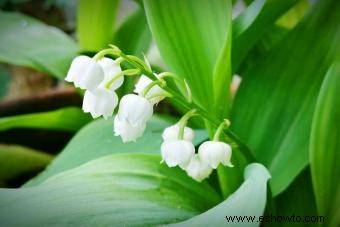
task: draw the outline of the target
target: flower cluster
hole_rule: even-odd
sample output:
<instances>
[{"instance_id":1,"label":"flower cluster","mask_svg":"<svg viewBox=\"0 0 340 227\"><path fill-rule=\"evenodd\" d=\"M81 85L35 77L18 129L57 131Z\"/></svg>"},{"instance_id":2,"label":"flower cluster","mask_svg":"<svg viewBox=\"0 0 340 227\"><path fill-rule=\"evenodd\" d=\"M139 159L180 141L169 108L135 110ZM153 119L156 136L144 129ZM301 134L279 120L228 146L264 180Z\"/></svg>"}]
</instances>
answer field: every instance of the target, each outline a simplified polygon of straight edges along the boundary
<instances>
[{"instance_id":1,"label":"flower cluster","mask_svg":"<svg viewBox=\"0 0 340 227\"><path fill-rule=\"evenodd\" d=\"M110 81L118 74L122 72L119 63L109 58L103 58L97 61L95 59L85 56L78 56L73 61L66 77L65 80L69 82L73 82L76 87L87 90L85 92L83 103L83 108L84 112L90 113L94 119L100 116L107 118L112 115L114 110L118 103L118 97L115 91L117 89L123 84L124 77L119 77L108 87L105 85Z\"/></svg>"},{"instance_id":2,"label":"flower cluster","mask_svg":"<svg viewBox=\"0 0 340 227\"><path fill-rule=\"evenodd\" d=\"M117 48L112 45L112 49L107 49L98 53L92 58L85 56L79 56L74 59L65 80L69 82L73 82L76 87L86 90L84 95L83 104L83 111L91 114L93 118L102 116L106 119L111 116L119 103L118 113L114 117L113 126L114 134L121 137L124 143L133 141L142 136L145 130L147 121L150 119L153 113L153 106L163 99L172 95L163 89L166 85L165 76L177 80L182 88L187 91L187 101L191 103L191 93L189 88L185 81L173 74L169 73L162 73L158 75L153 73L149 64L134 56L125 55ZM194 138L194 131L190 128L186 126L189 118L197 113L195 109L183 116L178 123L165 129L162 136L164 141L161 146L162 163L164 162L170 167L178 166L187 172L189 176L198 181L202 180L209 176L213 169L215 169L221 164L225 166L232 166L230 161L231 155L231 147L227 144L214 139L214 141L207 141L201 144L196 155L195 148L192 142ZM123 96L119 102L116 90L124 83L124 76L132 76L145 73L135 85L134 93ZM124 61L129 63L136 68L122 71L120 64ZM104 56L107 54L112 54L118 57L115 61ZM223 123L216 132L218 139Z\"/></svg>"},{"instance_id":3,"label":"flower cluster","mask_svg":"<svg viewBox=\"0 0 340 227\"><path fill-rule=\"evenodd\" d=\"M119 100L115 91L124 83L124 75L131 75L126 71L122 71L119 60L114 60L104 57L98 60L85 56L78 56L73 61L65 80L69 82L73 82L75 86L86 90L83 101L83 111L91 114L94 119L102 115L106 119L113 115L114 110L118 104ZM121 136L123 142L127 142L134 141L142 135L146 127L146 123L151 117L153 113L153 105L165 98L163 89L156 84L150 88L148 87L153 81L146 76L142 75L137 84L134 91L138 94L127 94L120 100L118 113L114 119L114 132L116 136ZM138 71L133 71L132 75Z\"/></svg>"},{"instance_id":4,"label":"flower cluster","mask_svg":"<svg viewBox=\"0 0 340 227\"><path fill-rule=\"evenodd\" d=\"M211 174L212 170L217 168L221 164L225 166L233 167L230 161L232 151L231 146L226 143L218 141L206 141L201 144L198 149L198 153L195 153L195 148L192 142L194 138L194 131L190 128L185 126L187 120L185 115L178 123L165 129L162 135L163 141L161 148L162 162L164 162L170 167L178 166L187 172L187 174L197 181L201 181L206 178ZM189 112L189 118L192 113Z\"/></svg>"}]
</instances>

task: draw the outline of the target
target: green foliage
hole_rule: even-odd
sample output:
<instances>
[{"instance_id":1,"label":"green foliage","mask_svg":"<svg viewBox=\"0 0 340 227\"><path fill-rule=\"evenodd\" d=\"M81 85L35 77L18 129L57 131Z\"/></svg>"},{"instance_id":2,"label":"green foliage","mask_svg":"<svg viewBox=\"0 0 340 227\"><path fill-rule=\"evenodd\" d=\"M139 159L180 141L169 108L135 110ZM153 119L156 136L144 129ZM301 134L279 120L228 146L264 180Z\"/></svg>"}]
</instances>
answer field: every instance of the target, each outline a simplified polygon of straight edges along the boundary
<instances>
[{"instance_id":1,"label":"green foliage","mask_svg":"<svg viewBox=\"0 0 340 227\"><path fill-rule=\"evenodd\" d=\"M339 203L340 205L340 167L338 162L340 158L340 131L339 127L340 117L340 101L339 97L340 79L340 62L336 61L329 70L323 83L318 99L314 115L310 141L310 161L313 183L319 214L324 215L326 221L325 226L335 226L340 223L340 218L339 214L340 210Z\"/></svg>"},{"instance_id":2,"label":"green foliage","mask_svg":"<svg viewBox=\"0 0 340 227\"><path fill-rule=\"evenodd\" d=\"M121 48L124 52L141 57L146 54L148 50L151 43L151 33L148 26L144 10L140 5L139 8L123 22L116 32L113 42L114 43ZM134 89L134 85L137 79L126 77L123 86L120 90L123 94L130 93Z\"/></svg>"},{"instance_id":3,"label":"green foliage","mask_svg":"<svg viewBox=\"0 0 340 227\"><path fill-rule=\"evenodd\" d=\"M249 165L246 167L244 176L245 180L239 189L226 200L213 208L201 214L183 222L171 225L175 227L180 226L188 227L187 226L199 227L212 226L240 226L241 223L244 226L258 226L258 223L254 222L243 222L245 223L232 222L228 223L226 216L254 216L258 217L262 215L266 205L267 182L270 177L268 170L261 164L254 163Z\"/></svg>"},{"instance_id":4,"label":"green foliage","mask_svg":"<svg viewBox=\"0 0 340 227\"><path fill-rule=\"evenodd\" d=\"M293 6L300 0L287 0L283 1L279 0L255 0L250 6L233 21L233 42L232 61L232 68L233 72L238 72L240 71L239 67L246 56L251 49L265 34L272 25Z\"/></svg>"},{"instance_id":5,"label":"green foliage","mask_svg":"<svg viewBox=\"0 0 340 227\"><path fill-rule=\"evenodd\" d=\"M113 43L121 48L124 52L141 57L146 54L151 42L151 34L147 23L145 14L143 8L139 7L133 14L126 19L118 29L115 34L114 41Z\"/></svg>"},{"instance_id":6,"label":"green foliage","mask_svg":"<svg viewBox=\"0 0 340 227\"><path fill-rule=\"evenodd\" d=\"M229 105L227 100L222 103L217 103L213 101L220 96L211 95L215 86L218 92L222 92L220 87L228 87L230 66L227 62L224 66L225 70L221 68L221 63L216 70L224 75L214 75L215 64L221 55L223 59L228 59L230 48L229 42L231 9L230 1L226 0L207 1L201 0L173 1L145 0L144 5L150 29L165 62L169 67L171 71L186 79L192 91L194 101L216 116L220 115ZM223 90L225 99L229 96L228 90ZM222 109L217 113L214 107Z\"/></svg>"},{"instance_id":7,"label":"green foliage","mask_svg":"<svg viewBox=\"0 0 340 227\"><path fill-rule=\"evenodd\" d=\"M109 46L114 34L114 24L116 17L116 13L118 6L119 0L104 0L98 1L94 4L92 0L80 0L79 3L77 15L77 36L79 43L81 49L88 51L98 51Z\"/></svg>"},{"instance_id":8,"label":"green foliage","mask_svg":"<svg viewBox=\"0 0 340 227\"><path fill-rule=\"evenodd\" d=\"M72 140L59 155L58 155L44 172L36 178L27 183L26 186L36 185L54 175L63 171L76 167L94 159L107 155L118 153L147 153L160 154L160 146L162 142L162 138L161 136L164 128L174 123L174 119L155 116L153 118L149 121L145 132L142 138L140 138L137 142L124 144L119 137L115 137L113 134L113 129L112 120L97 120L91 123L78 132L76 136ZM195 145L201 142L208 137L203 130L196 130Z\"/></svg>"},{"instance_id":9,"label":"green foliage","mask_svg":"<svg viewBox=\"0 0 340 227\"><path fill-rule=\"evenodd\" d=\"M275 204L273 209L268 211L268 215L282 215L289 216L294 215L303 217L306 216L316 216L317 214L316 206L312 184L310 169L306 167L294 180L287 190L286 190L275 198ZM278 226L285 226L289 227L293 224L288 222L284 223L281 223L274 223ZM307 223L299 223L299 226L311 226L311 223L305 222Z\"/></svg>"},{"instance_id":10,"label":"green foliage","mask_svg":"<svg viewBox=\"0 0 340 227\"><path fill-rule=\"evenodd\" d=\"M243 75L243 79L234 104L232 114L232 128L247 144L253 152L256 158L270 170L273 178L271 182L273 193L276 195L285 189L308 163L309 134L311 127L312 117L320 85L329 66L339 52L339 45L335 41L340 39L340 27L338 22L340 18L338 13L339 4L333 6L331 1L322 1L317 4L306 18L282 40L269 51L264 59ZM316 43L314 37L317 33L322 34Z\"/></svg>"},{"instance_id":11,"label":"green foliage","mask_svg":"<svg viewBox=\"0 0 340 227\"><path fill-rule=\"evenodd\" d=\"M87 123L91 120L90 116L84 113L81 109L74 107L65 108L53 111L38 113L26 114L6 117L0 118L0 131L3 131L15 128L30 128L51 129L58 130L69 131L73 132L78 130Z\"/></svg>"},{"instance_id":12,"label":"green foliage","mask_svg":"<svg viewBox=\"0 0 340 227\"><path fill-rule=\"evenodd\" d=\"M38 186L27 188L11 190L7 189L0 189L0 217L2 225L11 226L32 226L43 225L48 226L57 224L62 225L99 226L153 226L187 219L209 208L218 202L219 196L209 185L196 182L190 178L178 168L169 168L164 165L160 165L160 160L158 156L147 154L131 153L127 154L116 154L108 156L89 162L74 169L59 174L49 179Z\"/></svg>"},{"instance_id":13,"label":"green foliage","mask_svg":"<svg viewBox=\"0 0 340 227\"><path fill-rule=\"evenodd\" d=\"M51 161L52 158L53 157L45 153L28 148L16 145L0 145L0 184L13 179L27 173L33 173L42 169Z\"/></svg>"},{"instance_id":14,"label":"green foliage","mask_svg":"<svg viewBox=\"0 0 340 227\"><path fill-rule=\"evenodd\" d=\"M326 222L323 226L337 226L340 222L339 216L340 190L339 148L340 134L338 127L340 112L338 89L340 85L340 23L340 5L332 0L320 0L312 7L304 0L263 0L245 1L249 6L232 21L232 0L180 0L176 1L156 0L139 0L138 9L129 16L115 32L114 25L119 0L106 0L97 2L80 0L77 15L77 36L81 49L85 51L97 51L106 47L112 41L125 53L142 57L146 53L153 37L169 70L187 81L193 96L193 103L187 103L182 94L185 89L167 77L165 90L173 95L172 101L183 111L195 107L204 119L205 129L196 130L195 147L212 135L217 124L230 115L232 127L220 138L233 146L232 163L236 166L231 169L220 166L208 181L197 183L178 168L169 168L160 162L159 152L164 128L175 123L176 119L166 116L155 115L148 123L144 135L135 143L124 144L119 137L113 136L112 119L95 120L82 128L91 119L78 108L66 108L49 112L29 114L0 118L0 132L15 128L34 128L51 129L75 132L81 129L63 150L42 173L18 189L0 189L0 214L1 224L8 226L66 225L97 226L115 225L150 226L169 224L176 226L236 226L240 223L227 223L226 216L262 215L266 206L266 214L289 215L324 215ZM62 32L27 16L17 13L0 12L0 62L30 67L63 79L70 62L78 51L77 45ZM16 145L0 145L0 184L29 172L43 168L52 158L40 152ZM233 73L241 74L242 82L234 102L229 93L230 81ZM130 91L136 78L129 77L119 92ZM143 63L136 61L136 65L123 62L123 68L134 66L143 68ZM248 222L240 225L258 226L259 223ZM152 71L142 69L143 73L153 76ZM225 201L217 191L217 179L220 191ZM271 188L267 190L269 175ZM0 85L0 94L6 86ZM129 56L124 60L137 59ZM248 164L255 161L262 164Z\"/></svg>"},{"instance_id":15,"label":"green foliage","mask_svg":"<svg viewBox=\"0 0 340 227\"><path fill-rule=\"evenodd\" d=\"M29 67L63 79L71 61L76 55L78 51L77 46L73 40L58 29L54 27L48 26L37 20L19 13L12 13L1 11L0 14L0 62Z\"/></svg>"}]
</instances>

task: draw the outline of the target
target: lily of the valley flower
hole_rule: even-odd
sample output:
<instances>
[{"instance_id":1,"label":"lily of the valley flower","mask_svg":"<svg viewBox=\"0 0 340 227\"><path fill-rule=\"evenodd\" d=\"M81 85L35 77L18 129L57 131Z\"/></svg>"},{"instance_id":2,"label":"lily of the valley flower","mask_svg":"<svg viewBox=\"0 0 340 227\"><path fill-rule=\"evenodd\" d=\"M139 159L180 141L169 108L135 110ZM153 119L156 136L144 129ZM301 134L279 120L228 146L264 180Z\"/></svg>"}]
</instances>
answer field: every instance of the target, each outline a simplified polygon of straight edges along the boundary
<instances>
[{"instance_id":1,"label":"lily of the valley flower","mask_svg":"<svg viewBox=\"0 0 340 227\"><path fill-rule=\"evenodd\" d=\"M148 92L146 96L146 98L153 97L149 99L152 104L155 104L159 102L166 97L160 95L164 93L164 91L160 86L156 85L154 85ZM139 95L141 95L146 87L151 83L154 82L146 76L145 75L141 75L140 79L138 81L135 86L134 92L138 94ZM157 75L156 76L157 78ZM158 95L160 96L157 96Z\"/></svg>"},{"instance_id":2,"label":"lily of the valley flower","mask_svg":"<svg viewBox=\"0 0 340 227\"><path fill-rule=\"evenodd\" d=\"M124 143L127 142L134 141L142 135L145 129L146 123L151 117L153 113L153 106L150 101L143 97L136 95L132 94L128 94L123 97L120 102L119 107L118 113L115 118L114 123L114 131L116 136L121 136Z\"/></svg>"},{"instance_id":3,"label":"lily of the valley flower","mask_svg":"<svg viewBox=\"0 0 340 227\"><path fill-rule=\"evenodd\" d=\"M95 60L92 58L85 56L78 56L73 60L65 80L69 82L74 82L75 87L78 87L83 89L92 90L98 87L99 84L103 81L104 77L104 73L103 69L99 63Z\"/></svg>"},{"instance_id":4,"label":"lily of the valley flower","mask_svg":"<svg viewBox=\"0 0 340 227\"><path fill-rule=\"evenodd\" d=\"M105 57L97 61L95 59L85 56L78 56L73 60L65 80L70 82L74 82L75 86L86 90L83 101L83 111L91 114L94 119L100 116L107 118L112 115L114 110L118 103L118 98L115 92L122 84L124 80L123 76L112 79L121 73L119 62L113 60ZM113 79L109 88L105 85Z\"/></svg>"},{"instance_id":5,"label":"lily of the valley flower","mask_svg":"<svg viewBox=\"0 0 340 227\"><path fill-rule=\"evenodd\" d=\"M116 116L114 120L114 127L115 135L117 136L121 136L123 143L131 142L131 141L135 142L137 138L141 137L142 136L146 126L146 124L139 124L133 125L129 123L126 119L121 120Z\"/></svg>"},{"instance_id":6,"label":"lily of the valley flower","mask_svg":"<svg viewBox=\"0 0 340 227\"><path fill-rule=\"evenodd\" d=\"M232 152L231 146L223 142L215 141L206 141L200 145L198 149L198 153L201 159L202 160L207 163L210 167L216 169L220 163L224 165L225 166L233 167L233 166L230 161L231 156Z\"/></svg>"},{"instance_id":7,"label":"lily of the valley flower","mask_svg":"<svg viewBox=\"0 0 340 227\"><path fill-rule=\"evenodd\" d=\"M114 110L118 103L118 97L115 92L109 90L104 88L99 87L91 91L89 90L86 91L84 96L83 103L83 111L87 113L88 112L91 114L93 118L96 118L102 115L105 119L111 116L112 116Z\"/></svg>"},{"instance_id":8,"label":"lily of the valley flower","mask_svg":"<svg viewBox=\"0 0 340 227\"><path fill-rule=\"evenodd\" d=\"M118 62L113 60L109 58L104 57L98 61L104 72L104 80L101 82L100 87L106 87L106 84L113 78L117 75L122 72L122 71ZM117 90L123 83L124 82L124 78L125 77L121 76L120 77L113 81L110 86L109 89L113 91Z\"/></svg>"},{"instance_id":9,"label":"lily of the valley flower","mask_svg":"<svg viewBox=\"0 0 340 227\"><path fill-rule=\"evenodd\" d=\"M164 141L172 141L179 140L179 132L180 128L178 124L176 124L166 128L163 133L162 136ZM191 128L187 127L185 127L184 130L183 140L190 141L192 141L194 138L194 132Z\"/></svg>"},{"instance_id":10,"label":"lily of the valley flower","mask_svg":"<svg viewBox=\"0 0 340 227\"><path fill-rule=\"evenodd\" d=\"M185 170L186 170L187 174L194 179L199 182L208 177L211 173L213 169L197 154L195 154L191 159Z\"/></svg>"},{"instance_id":11,"label":"lily of the valley flower","mask_svg":"<svg viewBox=\"0 0 340 227\"><path fill-rule=\"evenodd\" d=\"M184 169L186 168L195 152L195 150L194 146L191 142L184 140L176 140L174 141L164 141L161 146L161 150L162 160L161 162L165 162L169 167L173 167L178 166Z\"/></svg>"}]
</instances>

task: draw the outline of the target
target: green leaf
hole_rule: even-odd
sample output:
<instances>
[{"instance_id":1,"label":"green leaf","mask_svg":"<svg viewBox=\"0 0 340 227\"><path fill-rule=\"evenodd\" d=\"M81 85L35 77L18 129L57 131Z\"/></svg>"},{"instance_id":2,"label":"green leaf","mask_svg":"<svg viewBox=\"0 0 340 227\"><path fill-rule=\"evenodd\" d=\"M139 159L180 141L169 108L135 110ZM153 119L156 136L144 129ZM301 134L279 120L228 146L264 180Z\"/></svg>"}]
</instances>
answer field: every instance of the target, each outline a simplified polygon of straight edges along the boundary
<instances>
[{"instance_id":1,"label":"green leaf","mask_svg":"<svg viewBox=\"0 0 340 227\"><path fill-rule=\"evenodd\" d=\"M92 119L80 109L75 107L69 107L53 111L37 113L19 115L7 117L0 118L0 131L5 131L14 128L30 128L51 129L58 130L69 131L73 132L78 130Z\"/></svg>"},{"instance_id":2,"label":"green leaf","mask_svg":"<svg viewBox=\"0 0 340 227\"><path fill-rule=\"evenodd\" d=\"M306 12L309 8L311 4L310 1L306 0L300 0L299 2L286 13L281 17L277 20L276 24L283 27L288 28L292 28L302 19Z\"/></svg>"},{"instance_id":3,"label":"green leaf","mask_svg":"<svg viewBox=\"0 0 340 227\"><path fill-rule=\"evenodd\" d=\"M73 40L61 31L56 28L46 25L33 18L17 13L12 13L0 11L0 62L29 67L63 79L71 61L77 54L78 48Z\"/></svg>"},{"instance_id":4,"label":"green leaf","mask_svg":"<svg viewBox=\"0 0 340 227\"><path fill-rule=\"evenodd\" d=\"M222 77L228 74L214 75L215 66L221 55L224 59L228 59L229 41L228 37L230 33L231 2L228 0L215 0L211 1L199 0L173 1L144 0L144 5L150 29L165 62L169 67L171 71L186 79L192 91L194 101L213 113L217 111L212 110L214 104L223 110L228 107L228 103L214 103L215 98L213 88L218 86L217 92L220 92L219 87L230 87L227 83L230 79ZM230 66L227 61L224 65L225 69L221 69L222 66L220 61L217 72L225 72ZM229 90L223 89L224 97L228 97ZM218 77L218 81L213 79ZM221 77L224 79L220 82ZM216 83L215 87L213 83Z\"/></svg>"},{"instance_id":5,"label":"green leaf","mask_svg":"<svg viewBox=\"0 0 340 227\"><path fill-rule=\"evenodd\" d=\"M265 0L254 0L251 5L250 5L243 11L242 11L240 15L236 17L233 21L233 38L237 37L247 30L254 22L262 10L266 2L269 2Z\"/></svg>"},{"instance_id":6,"label":"green leaf","mask_svg":"<svg viewBox=\"0 0 340 227\"><path fill-rule=\"evenodd\" d=\"M116 32L114 39L114 44L116 45L126 53L134 55L141 57L146 53L150 45L151 41L151 34L149 29L144 11L140 6L136 11L123 22Z\"/></svg>"},{"instance_id":7,"label":"green leaf","mask_svg":"<svg viewBox=\"0 0 340 227\"><path fill-rule=\"evenodd\" d=\"M114 26L119 0L103 0L99 1L94 4L92 0L80 0L77 13L77 34L79 42L80 48L87 51L97 51L108 47L108 44L110 44L113 37L114 31Z\"/></svg>"},{"instance_id":8,"label":"green leaf","mask_svg":"<svg viewBox=\"0 0 340 227\"><path fill-rule=\"evenodd\" d=\"M74 169L59 174L49 179L38 186L27 188L11 190L5 189L0 189L0 217L2 225L11 226L49 226L53 225L100 226L154 226L187 219L215 205L220 199L217 193L206 183L199 183L186 176L185 172L177 168L170 168L165 165L160 164L160 157L155 155L130 153L128 154L117 154L104 157L87 163Z\"/></svg>"},{"instance_id":9,"label":"green leaf","mask_svg":"<svg viewBox=\"0 0 340 227\"><path fill-rule=\"evenodd\" d=\"M16 145L0 145L0 182L5 182L14 178L19 177L26 173L33 173L42 169L51 161L52 157L48 154L28 148Z\"/></svg>"},{"instance_id":10,"label":"green leaf","mask_svg":"<svg viewBox=\"0 0 340 227\"><path fill-rule=\"evenodd\" d=\"M224 226L258 226L257 220L263 213L266 205L267 187L267 182L270 177L268 170L261 164L254 163L246 166L244 177L245 181L235 193L231 195L228 199L211 209L201 214L183 222L174 224L167 226L183 226L188 227L192 226L196 227L213 226L217 227ZM229 222L227 218L232 217L230 218L237 217L255 217L255 222L249 222L247 221L239 222L235 219Z\"/></svg>"},{"instance_id":11,"label":"green leaf","mask_svg":"<svg viewBox=\"0 0 340 227\"><path fill-rule=\"evenodd\" d=\"M279 0L255 0L247 9L236 18L233 21L232 61L232 68L233 72L238 72L243 69L239 69L240 66L247 54L254 46L263 36L267 32L269 27L275 24L276 21L297 3L302 0L287 0L283 1Z\"/></svg>"},{"instance_id":12,"label":"green leaf","mask_svg":"<svg viewBox=\"0 0 340 227\"><path fill-rule=\"evenodd\" d=\"M215 100L214 101L215 104L213 108L215 109L219 116L218 117L222 119L229 114L230 92L226 87L230 87L231 79L231 44L232 36L231 5L230 1L228 5L229 11L229 16L227 22L229 23L225 26L228 28L223 48L217 60L213 73L213 87Z\"/></svg>"},{"instance_id":13,"label":"green leaf","mask_svg":"<svg viewBox=\"0 0 340 227\"><path fill-rule=\"evenodd\" d=\"M275 199L275 209L267 211L271 213L265 215L289 216L289 217L293 215L303 217L309 216L309 217L317 215L316 206L311 178L310 169L306 168L292 183L282 194L278 195ZM280 223L275 223L275 226L285 226L289 227L293 224L290 222L282 222ZM298 226L311 226L311 223L304 223L300 222Z\"/></svg>"},{"instance_id":14,"label":"green leaf","mask_svg":"<svg viewBox=\"0 0 340 227\"><path fill-rule=\"evenodd\" d=\"M339 97L340 79L340 61L336 61L330 68L322 85L315 110L310 142L310 161L313 183L317 204L319 214L325 216L326 221L325 226L338 226L340 223L340 180L340 168L339 164L340 156L340 131L339 127L340 117L340 101Z\"/></svg>"},{"instance_id":15,"label":"green leaf","mask_svg":"<svg viewBox=\"0 0 340 227\"><path fill-rule=\"evenodd\" d=\"M25 186L30 186L35 185L60 172L76 167L89 161L107 155L117 153L129 153L133 152L144 153L152 153L159 154L162 141L162 137L161 136L164 128L174 123L174 119L165 119L154 115L150 121L148 121L146 130L144 133L143 137L139 138L136 143L123 143L119 137L114 136L113 129L113 120L97 120L89 124L77 133L75 137L71 141L65 148L53 161L43 173L36 178L28 182ZM202 130L196 130L196 137L194 143L197 144L207 138L206 133Z\"/></svg>"},{"instance_id":16,"label":"green leaf","mask_svg":"<svg viewBox=\"0 0 340 227\"><path fill-rule=\"evenodd\" d=\"M232 128L250 148L257 159L269 169L273 178L271 182L272 192L276 195L283 191L306 166L308 162L308 151L311 123L317 96L324 76L329 66L340 51L336 40L340 40L340 23L339 4L332 5L331 0L319 2L302 22L283 39L269 51L266 57L260 62L252 67L244 76L232 110ZM318 42L315 42L315 34L318 34Z\"/></svg>"},{"instance_id":17,"label":"green leaf","mask_svg":"<svg viewBox=\"0 0 340 227\"><path fill-rule=\"evenodd\" d=\"M147 55L146 54L148 50L151 43L151 33L148 26L145 14L143 9L140 5L137 10L123 22L116 32L113 43L116 45L126 53L138 56L143 58L143 54ZM126 77L123 86L118 90L123 94L130 93L133 91L136 80L136 77Z\"/></svg>"}]
</instances>

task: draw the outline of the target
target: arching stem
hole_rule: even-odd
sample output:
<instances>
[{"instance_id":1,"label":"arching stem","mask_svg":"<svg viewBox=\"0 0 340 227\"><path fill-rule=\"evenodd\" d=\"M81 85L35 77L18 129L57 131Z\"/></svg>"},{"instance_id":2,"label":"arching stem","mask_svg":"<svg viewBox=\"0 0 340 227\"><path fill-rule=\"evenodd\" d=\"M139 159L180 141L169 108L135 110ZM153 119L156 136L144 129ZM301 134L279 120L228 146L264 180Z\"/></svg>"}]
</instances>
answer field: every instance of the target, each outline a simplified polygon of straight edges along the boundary
<instances>
[{"instance_id":1,"label":"arching stem","mask_svg":"<svg viewBox=\"0 0 340 227\"><path fill-rule=\"evenodd\" d=\"M221 133L222 135L223 130L229 128L230 124L231 124L229 120L228 119L224 119L224 121L220 124L215 133L213 139L213 141L219 141L220 139Z\"/></svg>"},{"instance_id":2,"label":"arching stem","mask_svg":"<svg viewBox=\"0 0 340 227\"><path fill-rule=\"evenodd\" d=\"M184 136L184 130L186 126L188 121L192 116L196 115L197 110L195 109L193 109L189 111L183 116L182 117L178 122L179 130L178 138L179 140L183 140Z\"/></svg>"}]
</instances>

